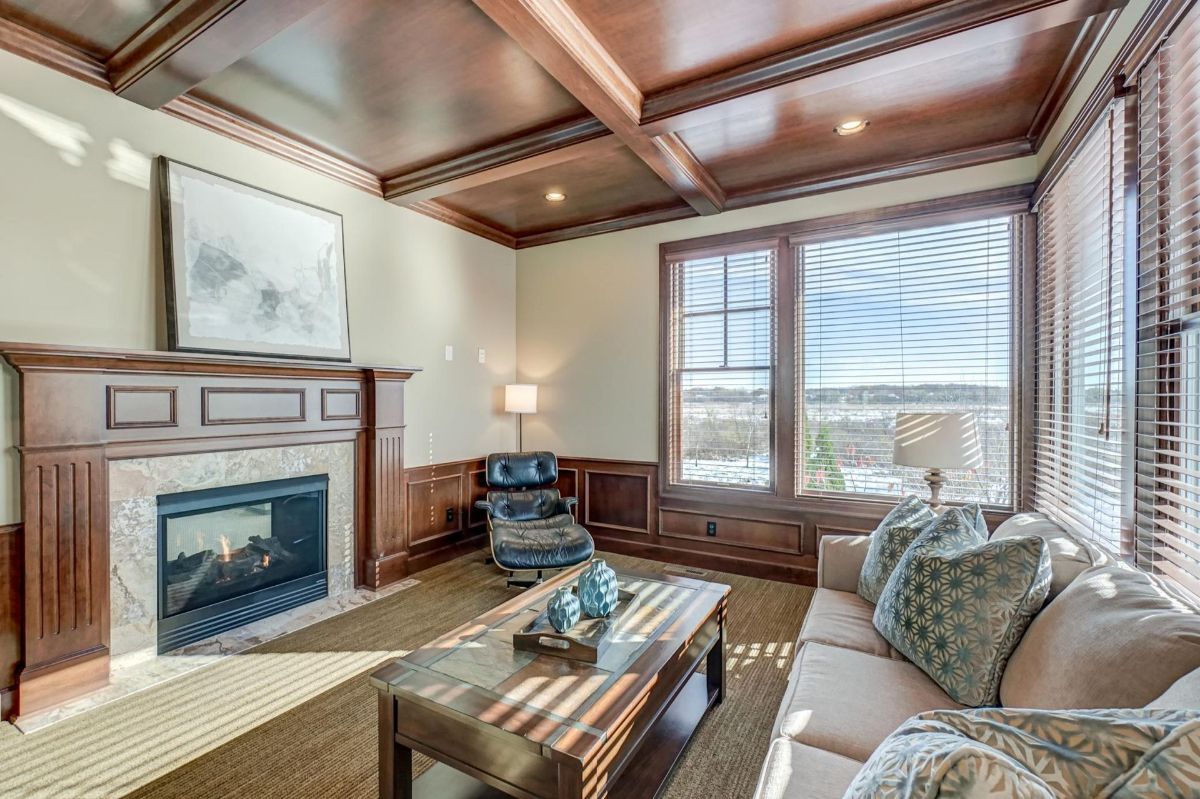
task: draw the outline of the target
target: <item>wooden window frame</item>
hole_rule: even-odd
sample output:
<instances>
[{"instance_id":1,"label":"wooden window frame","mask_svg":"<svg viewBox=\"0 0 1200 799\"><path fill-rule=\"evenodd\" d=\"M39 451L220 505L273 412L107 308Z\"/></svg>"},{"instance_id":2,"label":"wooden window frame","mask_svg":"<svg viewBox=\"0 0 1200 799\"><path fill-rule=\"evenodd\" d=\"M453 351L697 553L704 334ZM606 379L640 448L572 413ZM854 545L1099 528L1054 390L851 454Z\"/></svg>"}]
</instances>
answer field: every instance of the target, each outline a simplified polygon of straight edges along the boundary
<instances>
[{"instance_id":1,"label":"wooden window frame","mask_svg":"<svg viewBox=\"0 0 1200 799\"><path fill-rule=\"evenodd\" d=\"M1025 375L1023 367L1028 327L1024 311L1024 278L1029 269L1028 248L1024 246L1024 228L1035 187L1032 183L819 218L660 244L659 251L659 495L663 500L773 510L829 510L832 506L843 511L872 513L895 502L891 498L868 495L796 495L796 387L797 339L796 285L793 255L795 242L875 234L900 229L977 220L993 216L1014 215L1012 356L1011 361L1012 417L1015 424L1024 412L1020 399ZM771 490L672 483L674 443L671 422L674 398L671 380L671 265L687 258L722 255L770 246L776 247L776 278L775 307L776 327L775 366L773 370L771 454L773 480ZM1022 508L1025 484L1023 436L1013 435L1012 444L1014 509Z\"/></svg>"}]
</instances>

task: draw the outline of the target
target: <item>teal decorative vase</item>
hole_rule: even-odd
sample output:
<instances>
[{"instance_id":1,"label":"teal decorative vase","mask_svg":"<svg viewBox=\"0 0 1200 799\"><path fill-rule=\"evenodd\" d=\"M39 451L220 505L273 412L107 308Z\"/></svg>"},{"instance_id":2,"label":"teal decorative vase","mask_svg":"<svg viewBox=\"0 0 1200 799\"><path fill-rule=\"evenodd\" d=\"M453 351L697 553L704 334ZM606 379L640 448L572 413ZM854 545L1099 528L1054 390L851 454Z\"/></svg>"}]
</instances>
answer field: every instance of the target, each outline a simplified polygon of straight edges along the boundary
<instances>
[{"instance_id":1,"label":"teal decorative vase","mask_svg":"<svg viewBox=\"0 0 1200 799\"><path fill-rule=\"evenodd\" d=\"M583 613L590 617L597 618L607 616L615 609L618 599L618 587L616 573L602 560L598 559L593 561L578 579L578 587Z\"/></svg>"},{"instance_id":2,"label":"teal decorative vase","mask_svg":"<svg viewBox=\"0 0 1200 799\"><path fill-rule=\"evenodd\" d=\"M581 602L569 586L557 590L548 603L548 618L551 625L558 633L565 633L573 627L579 620L581 616Z\"/></svg>"}]
</instances>

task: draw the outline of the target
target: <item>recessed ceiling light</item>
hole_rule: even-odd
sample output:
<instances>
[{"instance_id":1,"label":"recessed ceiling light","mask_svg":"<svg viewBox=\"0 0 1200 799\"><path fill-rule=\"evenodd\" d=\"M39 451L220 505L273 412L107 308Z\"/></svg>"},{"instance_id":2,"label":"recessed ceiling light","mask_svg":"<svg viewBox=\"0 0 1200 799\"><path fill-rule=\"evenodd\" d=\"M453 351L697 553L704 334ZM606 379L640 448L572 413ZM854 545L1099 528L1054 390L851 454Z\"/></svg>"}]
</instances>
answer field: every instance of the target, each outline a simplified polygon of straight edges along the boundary
<instances>
[{"instance_id":1,"label":"recessed ceiling light","mask_svg":"<svg viewBox=\"0 0 1200 799\"><path fill-rule=\"evenodd\" d=\"M862 119L853 119L841 123L834 129L838 135L845 136L853 135L862 132L869 125L869 121Z\"/></svg>"},{"instance_id":2,"label":"recessed ceiling light","mask_svg":"<svg viewBox=\"0 0 1200 799\"><path fill-rule=\"evenodd\" d=\"M550 191L545 194L544 197L546 201L555 203L562 202L566 199L565 193L558 191Z\"/></svg>"}]
</instances>

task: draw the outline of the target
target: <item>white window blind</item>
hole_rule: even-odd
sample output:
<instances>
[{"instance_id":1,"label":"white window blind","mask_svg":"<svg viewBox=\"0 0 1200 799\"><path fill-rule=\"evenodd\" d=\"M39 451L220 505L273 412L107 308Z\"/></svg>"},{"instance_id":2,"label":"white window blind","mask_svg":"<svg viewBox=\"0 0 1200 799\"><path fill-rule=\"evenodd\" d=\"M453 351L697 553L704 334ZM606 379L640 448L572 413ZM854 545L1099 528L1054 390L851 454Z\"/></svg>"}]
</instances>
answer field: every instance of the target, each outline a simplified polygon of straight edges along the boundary
<instances>
[{"instance_id":1,"label":"white window blind","mask_svg":"<svg viewBox=\"0 0 1200 799\"><path fill-rule=\"evenodd\" d=\"M1013 280L1010 216L802 244L796 247L797 285L803 319L797 326L797 492L803 494L928 495L922 469L891 464L897 412L975 412L984 455L982 468L950 471L942 498L1011 507L1013 476L1011 403Z\"/></svg>"},{"instance_id":2,"label":"white window blind","mask_svg":"<svg viewBox=\"0 0 1200 799\"><path fill-rule=\"evenodd\" d=\"M671 314L668 384L671 443L671 480L675 483L718 485L766 489L772 487L772 399L775 344L775 249L767 248L738 253L682 260L670 265Z\"/></svg>"},{"instance_id":3,"label":"white window blind","mask_svg":"<svg viewBox=\"0 0 1200 799\"><path fill-rule=\"evenodd\" d=\"M1140 566L1168 576L1200 595L1200 11L1191 11L1141 73L1139 81L1139 180L1138 393L1136 497L1137 557Z\"/></svg>"},{"instance_id":4,"label":"white window blind","mask_svg":"<svg viewBox=\"0 0 1200 799\"><path fill-rule=\"evenodd\" d=\"M1122 549L1122 506L1123 443L1126 426L1123 417L1123 366L1124 170L1124 104L1118 100L1098 122L1058 180L1044 196L1038 207L1038 259L1035 280L1035 361L1033 506L1079 532Z\"/></svg>"}]
</instances>

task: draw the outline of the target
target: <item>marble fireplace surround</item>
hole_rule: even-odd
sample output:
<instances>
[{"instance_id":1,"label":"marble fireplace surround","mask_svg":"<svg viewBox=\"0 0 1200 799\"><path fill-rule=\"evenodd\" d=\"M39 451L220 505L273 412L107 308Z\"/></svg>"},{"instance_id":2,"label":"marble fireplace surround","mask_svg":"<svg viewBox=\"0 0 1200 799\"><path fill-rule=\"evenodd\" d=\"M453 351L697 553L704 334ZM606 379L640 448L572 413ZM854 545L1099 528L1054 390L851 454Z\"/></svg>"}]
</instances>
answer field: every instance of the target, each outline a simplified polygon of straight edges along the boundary
<instances>
[{"instance_id":1,"label":"marble fireplace surround","mask_svg":"<svg viewBox=\"0 0 1200 799\"><path fill-rule=\"evenodd\" d=\"M353 441L322 444L218 452L110 461L108 477L111 627L110 651L113 671L157 657L158 559L157 499L159 495L306 476L328 475L327 514L327 554L328 598L334 598L354 590L354 478L355 456ZM211 653L213 642L207 639L181 648L177 654Z\"/></svg>"},{"instance_id":2,"label":"marble fireplace surround","mask_svg":"<svg viewBox=\"0 0 1200 799\"><path fill-rule=\"evenodd\" d=\"M344 442L116 460L108 464L110 540L111 654L109 681L104 688L54 707L18 717L15 726L29 733L212 664L258 645L420 583L410 578L377 590L355 587L355 442ZM162 494L313 475L327 475L327 556L328 596L160 655L157 654L157 576L158 560L157 497Z\"/></svg>"}]
</instances>

